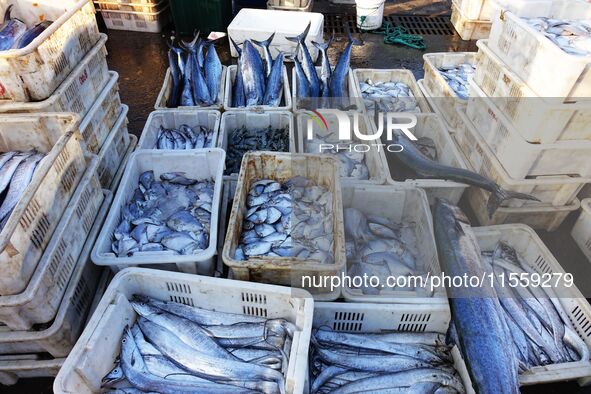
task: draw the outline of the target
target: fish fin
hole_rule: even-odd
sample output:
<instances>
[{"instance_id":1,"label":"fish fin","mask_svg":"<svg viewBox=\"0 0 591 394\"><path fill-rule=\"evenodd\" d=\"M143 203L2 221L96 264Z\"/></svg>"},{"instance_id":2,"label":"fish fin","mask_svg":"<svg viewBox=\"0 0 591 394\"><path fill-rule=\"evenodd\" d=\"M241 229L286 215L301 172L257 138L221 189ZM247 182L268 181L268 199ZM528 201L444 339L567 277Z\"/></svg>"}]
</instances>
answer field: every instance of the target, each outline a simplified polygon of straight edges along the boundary
<instances>
[{"instance_id":1,"label":"fish fin","mask_svg":"<svg viewBox=\"0 0 591 394\"><path fill-rule=\"evenodd\" d=\"M294 37L285 37L288 41L302 43L304 43L307 36L311 27L311 21L310 21L307 26L305 30L300 34Z\"/></svg>"},{"instance_id":2,"label":"fish fin","mask_svg":"<svg viewBox=\"0 0 591 394\"><path fill-rule=\"evenodd\" d=\"M7 9L4 16L4 22L8 22L11 18L11 12L14 5L12 4L10 4Z\"/></svg>"},{"instance_id":3,"label":"fish fin","mask_svg":"<svg viewBox=\"0 0 591 394\"><path fill-rule=\"evenodd\" d=\"M348 35L349 41L350 42L355 46L362 46L364 42L354 39L352 36L350 31L348 31Z\"/></svg>"},{"instance_id":4,"label":"fish fin","mask_svg":"<svg viewBox=\"0 0 591 394\"><path fill-rule=\"evenodd\" d=\"M487 205L487 210L490 219L492 216L504 201L510 199L517 199L533 201L540 201L539 199L533 196L523 193L516 192L510 191L505 190L499 187L496 191L491 193Z\"/></svg>"},{"instance_id":5,"label":"fish fin","mask_svg":"<svg viewBox=\"0 0 591 394\"><path fill-rule=\"evenodd\" d=\"M239 44L236 43L232 37L229 37L229 39L234 47L239 56L241 56L242 52L242 50L243 49L239 48Z\"/></svg>"},{"instance_id":6,"label":"fish fin","mask_svg":"<svg viewBox=\"0 0 591 394\"><path fill-rule=\"evenodd\" d=\"M326 43L320 43L313 41L311 41L312 43L317 49L322 50L327 50L331 44L334 37L334 33Z\"/></svg>"},{"instance_id":7,"label":"fish fin","mask_svg":"<svg viewBox=\"0 0 591 394\"><path fill-rule=\"evenodd\" d=\"M197 31L192 41L188 42L184 41L181 41L183 46L188 50L189 50L196 47L199 39L200 32L198 31Z\"/></svg>"},{"instance_id":8,"label":"fish fin","mask_svg":"<svg viewBox=\"0 0 591 394\"><path fill-rule=\"evenodd\" d=\"M275 35L275 31L269 38L263 41L258 41L253 39L252 42L257 45L261 47L269 47Z\"/></svg>"}]
</instances>

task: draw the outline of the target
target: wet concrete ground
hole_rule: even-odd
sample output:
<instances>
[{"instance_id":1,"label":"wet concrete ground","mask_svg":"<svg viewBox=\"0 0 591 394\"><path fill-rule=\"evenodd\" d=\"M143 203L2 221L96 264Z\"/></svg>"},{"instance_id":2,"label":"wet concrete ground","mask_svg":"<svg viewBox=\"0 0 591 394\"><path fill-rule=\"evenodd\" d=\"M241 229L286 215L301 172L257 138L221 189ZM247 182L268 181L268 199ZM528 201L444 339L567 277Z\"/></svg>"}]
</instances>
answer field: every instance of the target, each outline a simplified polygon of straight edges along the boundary
<instances>
[{"instance_id":1,"label":"wet concrete ground","mask_svg":"<svg viewBox=\"0 0 591 394\"><path fill-rule=\"evenodd\" d=\"M148 116L154 109L154 104L161 88L167 66L167 41L173 32L170 28L161 34L150 34L108 30L109 40L107 44L109 67L119 73L119 84L122 101L129 106L129 131L139 137ZM374 34L364 33L353 37L363 40L363 46L353 48L351 68L403 68L411 70L418 79L423 75L423 53L430 52L463 51L476 51L475 43L463 41L456 35L425 35L426 51L383 44L383 36ZM570 236L570 231L579 212L570 216L555 233L540 232L540 236L567 272L573 273L577 286L586 294L591 294L591 283L587 280L591 275L591 265L580 251ZM450 15L450 2L443 0L399 0L387 2L384 14L441 15ZM51 393L52 379L26 379L20 381L17 385L9 387L0 386L0 393ZM545 393L549 394L568 393L578 394L591 393L591 388L581 388L574 382L522 387L522 393ZM326 13L355 14L354 6L334 5L325 0L316 0L314 11ZM333 65L348 40L345 35L335 36L335 42L329 52ZM223 64L228 65L232 63L227 42L223 39L219 46L218 53ZM464 201L461 207L468 208Z\"/></svg>"}]
</instances>

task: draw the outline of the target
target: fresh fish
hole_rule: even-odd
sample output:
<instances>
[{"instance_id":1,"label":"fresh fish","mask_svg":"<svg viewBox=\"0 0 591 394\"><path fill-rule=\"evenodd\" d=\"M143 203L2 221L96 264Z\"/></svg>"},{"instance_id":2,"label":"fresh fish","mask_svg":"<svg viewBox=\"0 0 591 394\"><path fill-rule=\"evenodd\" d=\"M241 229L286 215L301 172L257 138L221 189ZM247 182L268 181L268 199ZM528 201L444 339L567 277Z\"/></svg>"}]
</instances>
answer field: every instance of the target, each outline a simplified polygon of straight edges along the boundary
<instances>
[{"instance_id":1,"label":"fresh fish","mask_svg":"<svg viewBox=\"0 0 591 394\"><path fill-rule=\"evenodd\" d=\"M231 131L228 136L225 175L235 174L239 172L242 160L244 154L250 151L265 151L290 152L290 142L289 130L285 128L274 128L270 127L258 129L252 129L244 127Z\"/></svg>"},{"instance_id":2,"label":"fresh fish","mask_svg":"<svg viewBox=\"0 0 591 394\"><path fill-rule=\"evenodd\" d=\"M331 44L334 37L334 33L326 43L319 43L312 41L312 43L320 52L322 56L321 67L321 74L320 79L322 83L320 97L326 98L331 96L330 89L330 82L332 74L332 70L328 56L327 51Z\"/></svg>"},{"instance_id":3,"label":"fresh fish","mask_svg":"<svg viewBox=\"0 0 591 394\"><path fill-rule=\"evenodd\" d=\"M374 111L378 110L382 112L407 112L416 113L421 111L416 99L409 86L403 82L399 81L375 82L367 78L364 82L360 82L360 90L366 106L369 111Z\"/></svg>"},{"instance_id":4,"label":"fresh fish","mask_svg":"<svg viewBox=\"0 0 591 394\"><path fill-rule=\"evenodd\" d=\"M263 103L265 105L276 107L280 106L283 87L283 72L284 68L283 61L283 52L279 52L272 64L271 71L268 77Z\"/></svg>"},{"instance_id":5,"label":"fresh fish","mask_svg":"<svg viewBox=\"0 0 591 394\"><path fill-rule=\"evenodd\" d=\"M22 161L21 161L13 175L7 193L1 206L0 207L0 227L4 227L3 226L32 180L35 170L39 162L43 159L45 155L40 153L34 153L27 157Z\"/></svg>"},{"instance_id":6,"label":"fresh fish","mask_svg":"<svg viewBox=\"0 0 591 394\"><path fill-rule=\"evenodd\" d=\"M469 80L476 70L474 66L468 63L463 63L457 66L441 67L437 68L439 72L446 81L452 90L462 99L467 100L469 97L468 84Z\"/></svg>"},{"instance_id":7,"label":"fresh fish","mask_svg":"<svg viewBox=\"0 0 591 394\"><path fill-rule=\"evenodd\" d=\"M21 153L17 152L10 152L6 154L9 158L4 157L4 165L0 169L0 194L2 194L10 184L11 180L17 169L21 163L23 161L33 154L30 151Z\"/></svg>"},{"instance_id":8,"label":"fresh fish","mask_svg":"<svg viewBox=\"0 0 591 394\"><path fill-rule=\"evenodd\" d=\"M265 62L265 75L267 79L270 77L272 68L274 62L271 54L269 49L270 45L273 40L275 33L273 33L267 40L261 41L252 40L253 43L263 49L264 56Z\"/></svg>"},{"instance_id":9,"label":"fresh fish","mask_svg":"<svg viewBox=\"0 0 591 394\"><path fill-rule=\"evenodd\" d=\"M350 59L353 45L362 45L359 41L353 39L349 31L349 42L340 56L335 67L330 80L330 90L333 97L346 97L347 95L346 87L347 77L350 66Z\"/></svg>"},{"instance_id":10,"label":"fresh fish","mask_svg":"<svg viewBox=\"0 0 591 394\"><path fill-rule=\"evenodd\" d=\"M254 47L250 40L246 40L243 45L242 55L240 60L241 74L242 76L246 101L246 106L262 105L265 92L265 83L263 71L263 64L258 52Z\"/></svg>"},{"instance_id":11,"label":"fresh fish","mask_svg":"<svg viewBox=\"0 0 591 394\"><path fill-rule=\"evenodd\" d=\"M25 23L18 19L11 17L11 13L13 5L11 4L7 9L5 13L4 19L4 23L0 27L0 51L4 51L12 49L23 34L25 34L27 27Z\"/></svg>"},{"instance_id":12,"label":"fresh fish","mask_svg":"<svg viewBox=\"0 0 591 394\"><path fill-rule=\"evenodd\" d=\"M467 184L481 188L490 192L487 208L490 218L505 200L514 198L519 199L535 201L540 201L536 198L527 194L504 190L497 184L493 181L481 175L468 170L453 167L440 164L428 159L403 133L395 132L392 143L397 144L403 147L402 151L395 155L401 162L413 170L422 177L449 180Z\"/></svg>"},{"instance_id":13,"label":"fresh fish","mask_svg":"<svg viewBox=\"0 0 591 394\"><path fill-rule=\"evenodd\" d=\"M207 88L209 92L211 102L214 103L218 101L219 89L220 89L222 74L222 65L217 53L213 41L208 44L207 54L204 61L205 79Z\"/></svg>"},{"instance_id":14,"label":"fresh fish","mask_svg":"<svg viewBox=\"0 0 591 394\"><path fill-rule=\"evenodd\" d=\"M501 314L502 310L494 290L487 287L467 289L453 287L449 288L451 312L459 347L466 362L476 393L519 393L518 370L517 362L513 349L499 344L507 344L511 341ZM434 208L434 226L439 258L442 270L452 277L464 275L482 277L486 274L480 259L481 252L467 219L460 209L441 199L437 199Z\"/></svg>"},{"instance_id":15,"label":"fresh fish","mask_svg":"<svg viewBox=\"0 0 591 394\"><path fill-rule=\"evenodd\" d=\"M591 24L584 20L564 20L552 19L544 17L536 18L523 18L527 24L539 31L556 45L562 49L566 53L577 56L589 56L591 53Z\"/></svg>"},{"instance_id":16,"label":"fresh fish","mask_svg":"<svg viewBox=\"0 0 591 394\"><path fill-rule=\"evenodd\" d=\"M36 38L44 32L53 22L51 21L44 21L37 24L33 27L27 30L19 39L16 43L15 46L16 49L24 48L32 42Z\"/></svg>"},{"instance_id":17,"label":"fresh fish","mask_svg":"<svg viewBox=\"0 0 591 394\"><path fill-rule=\"evenodd\" d=\"M183 43L189 54L186 66L190 68L190 77L189 81L192 92L193 100L196 104L208 106L213 104L203 72L202 64L204 60L199 60L202 55L201 48L204 45L197 34L192 41L188 43L186 42Z\"/></svg>"},{"instance_id":18,"label":"fresh fish","mask_svg":"<svg viewBox=\"0 0 591 394\"><path fill-rule=\"evenodd\" d=\"M296 78L297 88L297 94L298 98L307 98L312 97L311 92L310 83L298 58L298 49L293 57L294 67L296 71Z\"/></svg>"},{"instance_id":19,"label":"fresh fish","mask_svg":"<svg viewBox=\"0 0 591 394\"><path fill-rule=\"evenodd\" d=\"M175 108L179 106L181 96L183 89L183 70L180 66L184 64L182 61L182 49L175 47L170 43L168 43L169 47L168 55L169 67L171 71L172 85L170 96L167 103L167 107L171 108Z\"/></svg>"},{"instance_id":20,"label":"fresh fish","mask_svg":"<svg viewBox=\"0 0 591 394\"><path fill-rule=\"evenodd\" d=\"M308 34L311 26L311 22L309 22L307 26L303 32L297 36L293 37L286 37L287 40L298 43L298 49L301 49L303 55L302 60L302 67L310 86L310 97L320 97L320 82L313 62L305 41Z\"/></svg>"},{"instance_id":21,"label":"fresh fish","mask_svg":"<svg viewBox=\"0 0 591 394\"><path fill-rule=\"evenodd\" d=\"M232 38L230 36L230 41L236 50L238 54L238 58L237 63L235 80L233 81L232 90L232 107L237 108L246 106L246 99L244 93L244 84L242 76L242 69L241 65L242 51Z\"/></svg>"},{"instance_id":22,"label":"fresh fish","mask_svg":"<svg viewBox=\"0 0 591 394\"><path fill-rule=\"evenodd\" d=\"M191 57L187 56L183 67L184 71L182 82L182 88L180 100L180 106L195 106L196 104L193 94L193 86L191 82L193 78L192 71L193 73L193 68L191 65L193 61Z\"/></svg>"}]
</instances>

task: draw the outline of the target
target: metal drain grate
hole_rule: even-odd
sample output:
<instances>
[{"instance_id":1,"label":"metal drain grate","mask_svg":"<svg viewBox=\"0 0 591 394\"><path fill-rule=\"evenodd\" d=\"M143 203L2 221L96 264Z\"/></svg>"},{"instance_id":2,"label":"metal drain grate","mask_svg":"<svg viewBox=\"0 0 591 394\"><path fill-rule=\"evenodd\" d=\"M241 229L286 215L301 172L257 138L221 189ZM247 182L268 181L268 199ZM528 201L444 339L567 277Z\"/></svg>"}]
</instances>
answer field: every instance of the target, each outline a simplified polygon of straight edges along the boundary
<instances>
[{"instance_id":1,"label":"metal drain grate","mask_svg":"<svg viewBox=\"0 0 591 394\"><path fill-rule=\"evenodd\" d=\"M408 15L390 15L385 17L385 21L390 22L391 24L404 27L409 34L428 35L454 35L454 30L450 22L450 18L446 16Z\"/></svg>"},{"instance_id":2,"label":"metal drain grate","mask_svg":"<svg viewBox=\"0 0 591 394\"><path fill-rule=\"evenodd\" d=\"M384 21L394 25L404 27L408 33L426 36L431 35L455 35L448 16L407 15L399 15L395 14L384 17ZM324 14L324 33L329 34L333 32L337 35L345 35L349 32L354 33L358 33L362 32L356 27L356 16L352 14L338 14L332 13L330 14Z\"/></svg>"}]
</instances>

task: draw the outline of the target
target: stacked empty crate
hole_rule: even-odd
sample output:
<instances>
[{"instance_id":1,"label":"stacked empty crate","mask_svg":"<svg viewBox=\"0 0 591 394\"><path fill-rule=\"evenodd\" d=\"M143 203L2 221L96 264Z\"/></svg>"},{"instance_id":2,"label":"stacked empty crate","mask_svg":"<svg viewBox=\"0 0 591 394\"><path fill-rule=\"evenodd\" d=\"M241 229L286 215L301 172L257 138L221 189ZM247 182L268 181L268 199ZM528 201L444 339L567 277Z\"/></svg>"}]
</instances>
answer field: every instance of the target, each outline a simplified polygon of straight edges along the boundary
<instances>
[{"instance_id":1,"label":"stacked empty crate","mask_svg":"<svg viewBox=\"0 0 591 394\"><path fill-rule=\"evenodd\" d=\"M491 0L453 0L451 7L451 22L458 33L463 40L474 40L487 38L490 32L491 26L491 12L492 14Z\"/></svg>"},{"instance_id":2,"label":"stacked empty crate","mask_svg":"<svg viewBox=\"0 0 591 394\"><path fill-rule=\"evenodd\" d=\"M459 147L472 169L493 179L507 190L526 193L538 198L540 202L517 200L510 200L491 217L486 213L487 194L473 188L469 189L468 199L481 224L524 223L537 229L556 230L570 212L579 209L580 203L576 197L584 185L591 182L591 134L589 127L591 123L591 101L585 99L591 92L591 76L584 72L591 62L591 56L579 56L568 54L541 33L530 26L522 11L510 8L494 15L490 39L477 41L478 50L475 75L469 84L470 98L465 108L457 110L460 120L454 136ZM574 1L554 1L545 9L527 10L527 17L549 17L559 19L591 19L591 4Z\"/></svg>"},{"instance_id":3,"label":"stacked empty crate","mask_svg":"<svg viewBox=\"0 0 591 394\"><path fill-rule=\"evenodd\" d=\"M169 0L100 0L95 2L96 8L100 11L104 21L108 29L157 33L161 32L164 27L171 21L171 14Z\"/></svg>"},{"instance_id":4,"label":"stacked empty crate","mask_svg":"<svg viewBox=\"0 0 591 394\"><path fill-rule=\"evenodd\" d=\"M101 273L89 260L90 251L111 201L109 188L130 145L126 118L127 108L120 103L117 84L118 74L108 70L105 45L107 38L99 33L95 17L95 9L90 1L69 0L61 2L59 7L41 4L32 0L11 2L0 0L0 13L4 14L12 2L11 17L20 19L29 27L45 20L51 21L50 26L24 48L2 51L0 118L0 152L36 150L45 155L37 166L31 181L0 231L0 264L2 268L0 279L0 360L5 360L0 376L0 384L13 384L21 377L54 376L80 334L99 285Z\"/></svg>"}]
</instances>

